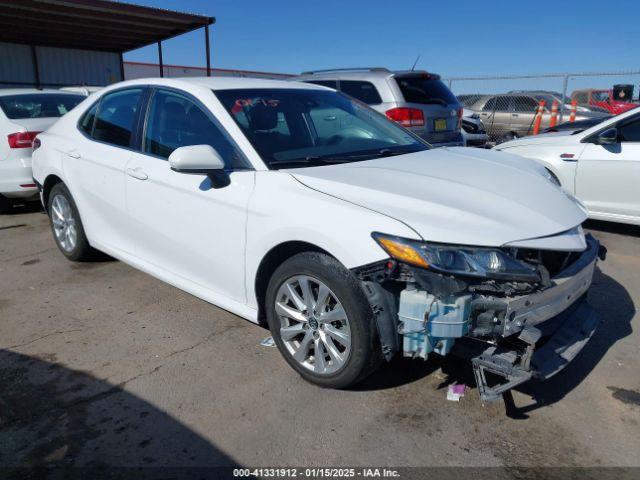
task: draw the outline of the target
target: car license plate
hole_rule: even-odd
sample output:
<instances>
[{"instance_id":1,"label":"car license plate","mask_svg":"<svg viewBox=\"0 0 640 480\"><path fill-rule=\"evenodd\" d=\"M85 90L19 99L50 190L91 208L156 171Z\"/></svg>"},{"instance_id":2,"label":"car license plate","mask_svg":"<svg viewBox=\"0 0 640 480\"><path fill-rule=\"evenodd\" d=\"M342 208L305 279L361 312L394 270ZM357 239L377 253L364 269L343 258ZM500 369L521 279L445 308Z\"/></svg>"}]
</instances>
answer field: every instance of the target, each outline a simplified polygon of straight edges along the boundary
<instances>
[{"instance_id":1,"label":"car license plate","mask_svg":"<svg viewBox=\"0 0 640 480\"><path fill-rule=\"evenodd\" d=\"M447 129L447 120L445 119L435 119L434 124L434 130L437 131L442 131Z\"/></svg>"}]
</instances>

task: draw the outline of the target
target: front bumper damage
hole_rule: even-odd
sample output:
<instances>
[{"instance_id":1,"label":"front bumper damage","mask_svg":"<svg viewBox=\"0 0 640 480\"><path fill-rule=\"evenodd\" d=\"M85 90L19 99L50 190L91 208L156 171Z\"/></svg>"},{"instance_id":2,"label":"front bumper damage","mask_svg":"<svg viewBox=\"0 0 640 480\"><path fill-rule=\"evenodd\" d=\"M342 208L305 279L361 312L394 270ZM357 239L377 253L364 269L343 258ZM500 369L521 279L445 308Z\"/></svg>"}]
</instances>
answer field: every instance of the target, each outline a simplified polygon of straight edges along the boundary
<instances>
[{"instance_id":1,"label":"front bumper damage","mask_svg":"<svg viewBox=\"0 0 640 480\"><path fill-rule=\"evenodd\" d=\"M521 293L516 288L501 294L478 293L471 288L460 288L451 278L425 286L425 281L411 282L411 278L396 275L391 283L388 277L375 277L371 269L356 272L364 281L365 289L375 313L385 356L389 358L396 352L402 350L404 356L426 358L431 352L443 355L451 354L469 359L472 364L480 396L483 401L497 400L506 391L532 378L547 379L556 374L575 358L592 336L599 322L598 317L586 299L598 257L604 258L605 251L593 236L587 235L587 249L565 268L551 278L546 286Z\"/></svg>"}]
</instances>

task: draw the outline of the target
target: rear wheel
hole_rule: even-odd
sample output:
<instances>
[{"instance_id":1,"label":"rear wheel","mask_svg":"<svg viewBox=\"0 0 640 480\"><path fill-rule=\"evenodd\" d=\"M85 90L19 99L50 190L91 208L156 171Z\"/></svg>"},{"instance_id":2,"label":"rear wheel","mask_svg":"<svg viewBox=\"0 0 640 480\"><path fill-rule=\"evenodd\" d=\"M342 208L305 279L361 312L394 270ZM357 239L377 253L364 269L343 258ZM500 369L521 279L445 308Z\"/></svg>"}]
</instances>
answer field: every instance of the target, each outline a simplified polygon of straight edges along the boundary
<instances>
[{"instance_id":1,"label":"rear wheel","mask_svg":"<svg viewBox=\"0 0 640 480\"><path fill-rule=\"evenodd\" d=\"M0 214L4 214L9 212L12 208L12 204L11 200L6 197L2 195L0 195Z\"/></svg>"},{"instance_id":2,"label":"rear wheel","mask_svg":"<svg viewBox=\"0 0 640 480\"><path fill-rule=\"evenodd\" d=\"M332 388L345 388L358 382L374 371L380 362L381 356L371 308L356 278L336 260L327 255L314 252L305 252L294 256L287 260L275 271L269 283L266 298L268 323L276 344L288 363L305 379L320 386Z\"/></svg>"},{"instance_id":3,"label":"rear wheel","mask_svg":"<svg viewBox=\"0 0 640 480\"><path fill-rule=\"evenodd\" d=\"M48 212L50 217L52 230L55 241L60 250L68 259L76 261L85 261L94 258L96 252L89 244L75 203L67 187L62 183L58 183L51 190L48 201Z\"/></svg>"}]
</instances>

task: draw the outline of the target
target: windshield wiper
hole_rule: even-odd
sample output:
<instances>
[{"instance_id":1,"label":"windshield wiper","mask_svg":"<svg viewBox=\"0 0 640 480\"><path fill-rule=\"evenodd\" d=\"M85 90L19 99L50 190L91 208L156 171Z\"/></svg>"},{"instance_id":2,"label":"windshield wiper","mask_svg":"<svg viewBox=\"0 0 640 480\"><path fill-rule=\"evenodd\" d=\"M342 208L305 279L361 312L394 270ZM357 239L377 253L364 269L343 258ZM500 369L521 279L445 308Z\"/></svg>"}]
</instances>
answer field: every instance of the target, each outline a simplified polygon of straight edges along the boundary
<instances>
[{"instance_id":1,"label":"windshield wiper","mask_svg":"<svg viewBox=\"0 0 640 480\"><path fill-rule=\"evenodd\" d=\"M308 157L289 159L273 160L269 162L268 161L269 165L283 165L308 164L318 164L345 163L351 161L353 157L330 157L310 156L306 156Z\"/></svg>"},{"instance_id":2,"label":"windshield wiper","mask_svg":"<svg viewBox=\"0 0 640 480\"><path fill-rule=\"evenodd\" d=\"M372 152L330 156L310 156L299 158L274 160L268 163L272 166L291 165L296 165L301 164L305 165L312 164L329 164L346 163L365 160L380 157L386 157L405 154L406 153L414 153L410 151L395 150L387 148L385 148Z\"/></svg>"}]
</instances>

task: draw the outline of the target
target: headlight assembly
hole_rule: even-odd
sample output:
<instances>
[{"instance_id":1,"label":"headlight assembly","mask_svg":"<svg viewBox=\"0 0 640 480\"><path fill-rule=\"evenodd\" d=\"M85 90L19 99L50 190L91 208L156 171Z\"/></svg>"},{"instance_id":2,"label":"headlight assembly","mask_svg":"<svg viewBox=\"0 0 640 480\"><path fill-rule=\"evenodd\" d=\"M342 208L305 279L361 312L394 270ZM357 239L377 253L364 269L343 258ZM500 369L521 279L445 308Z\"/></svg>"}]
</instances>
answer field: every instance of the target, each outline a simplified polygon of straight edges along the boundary
<instances>
[{"instance_id":1,"label":"headlight assembly","mask_svg":"<svg viewBox=\"0 0 640 480\"><path fill-rule=\"evenodd\" d=\"M521 281L536 281L540 279L539 274L536 268L526 263L516 259L500 249L439 244L410 240L375 232L371 236L392 258L405 263L435 271L441 273L486 278Z\"/></svg>"}]
</instances>

